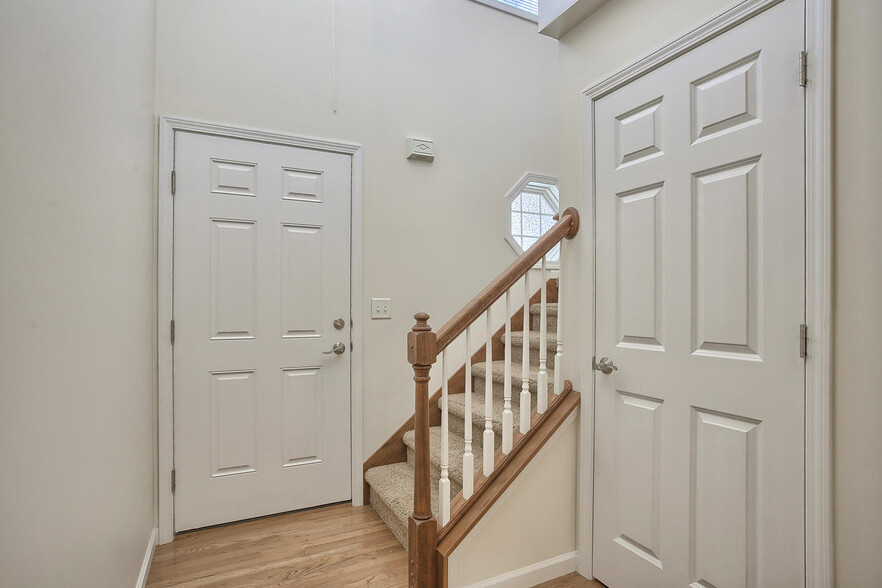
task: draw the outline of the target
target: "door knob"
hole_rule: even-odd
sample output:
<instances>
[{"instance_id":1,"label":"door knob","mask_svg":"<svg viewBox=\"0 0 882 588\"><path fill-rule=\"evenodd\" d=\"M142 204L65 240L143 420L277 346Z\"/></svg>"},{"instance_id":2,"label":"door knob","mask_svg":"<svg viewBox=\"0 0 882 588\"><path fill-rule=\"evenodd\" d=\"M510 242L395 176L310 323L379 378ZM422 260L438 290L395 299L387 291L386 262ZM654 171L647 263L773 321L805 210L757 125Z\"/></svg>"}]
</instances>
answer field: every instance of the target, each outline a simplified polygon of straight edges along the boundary
<instances>
[{"instance_id":1,"label":"door knob","mask_svg":"<svg viewBox=\"0 0 882 588\"><path fill-rule=\"evenodd\" d=\"M333 353L339 355L343 354L345 352L346 348L345 344L342 342L335 343L330 351L323 352L323 354L331 354Z\"/></svg>"},{"instance_id":2,"label":"door knob","mask_svg":"<svg viewBox=\"0 0 882 588\"><path fill-rule=\"evenodd\" d=\"M594 357L593 359L593 370L600 371L605 374L609 374L613 371L618 369L613 362L609 357L602 357L598 363Z\"/></svg>"}]
</instances>

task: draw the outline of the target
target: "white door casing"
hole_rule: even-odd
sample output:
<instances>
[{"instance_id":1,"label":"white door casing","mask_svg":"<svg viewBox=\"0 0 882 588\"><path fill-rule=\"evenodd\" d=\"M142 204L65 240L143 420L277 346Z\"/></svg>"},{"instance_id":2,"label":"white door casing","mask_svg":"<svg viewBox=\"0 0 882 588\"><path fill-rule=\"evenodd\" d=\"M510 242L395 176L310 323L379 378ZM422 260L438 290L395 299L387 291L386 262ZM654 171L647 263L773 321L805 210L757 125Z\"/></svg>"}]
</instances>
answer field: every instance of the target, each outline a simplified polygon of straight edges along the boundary
<instances>
[{"instance_id":1,"label":"white door casing","mask_svg":"<svg viewBox=\"0 0 882 588\"><path fill-rule=\"evenodd\" d=\"M594 170L596 214L596 354L611 357L620 370L595 379L594 575L613 588L633 586L787 586L804 584L804 362L799 355L799 325L805 321L805 237L804 100L795 65L803 43L803 2L787 0L594 101Z\"/></svg>"},{"instance_id":2,"label":"white door casing","mask_svg":"<svg viewBox=\"0 0 882 588\"><path fill-rule=\"evenodd\" d=\"M180 131L175 135L174 270L174 313L176 337L174 347L175 527L177 531L350 499L350 255L351 157L336 153ZM343 355L325 354L338 341L346 347ZM342 328L335 328L334 319L342 317Z\"/></svg>"}]
</instances>

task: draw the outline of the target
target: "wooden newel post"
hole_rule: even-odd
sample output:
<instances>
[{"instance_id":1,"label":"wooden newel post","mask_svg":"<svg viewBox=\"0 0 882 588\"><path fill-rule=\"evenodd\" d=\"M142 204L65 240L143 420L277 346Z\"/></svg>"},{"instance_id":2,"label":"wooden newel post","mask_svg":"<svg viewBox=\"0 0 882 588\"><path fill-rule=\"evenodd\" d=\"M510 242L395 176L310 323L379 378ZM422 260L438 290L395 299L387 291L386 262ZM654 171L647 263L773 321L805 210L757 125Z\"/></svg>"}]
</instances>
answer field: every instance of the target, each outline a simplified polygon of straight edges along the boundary
<instances>
[{"instance_id":1,"label":"wooden newel post","mask_svg":"<svg viewBox=\"0 0 882 588\"><path fill-rule=\"evenodd\" d=\"M409 521L409 586L417 588L436 588L435 556L437 543L437 524L431 509L431 480L429 438L429 374L431 366L437 359L436 335L428 324L429 315L425 313L418 313L414 316L416 322L408 336L408 362L413 365L415 388L415 460L414 509Z\"/></svg>"}]
</instances>

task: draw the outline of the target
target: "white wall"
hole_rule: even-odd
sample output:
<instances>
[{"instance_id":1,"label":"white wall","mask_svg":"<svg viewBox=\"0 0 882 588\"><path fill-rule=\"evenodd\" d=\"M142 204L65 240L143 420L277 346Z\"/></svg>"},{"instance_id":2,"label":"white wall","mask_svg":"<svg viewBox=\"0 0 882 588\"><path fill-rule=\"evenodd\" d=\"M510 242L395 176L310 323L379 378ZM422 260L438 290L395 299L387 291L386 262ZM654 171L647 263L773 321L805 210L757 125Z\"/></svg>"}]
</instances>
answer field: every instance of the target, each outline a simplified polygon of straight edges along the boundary
<instances>
[{"instance_id":1,"label":"white wall","mask_svg":"<svg viewBox=\"0 0 882 588\"><path fill-rule=\"evenodd\" d=\"M367 315L370 296L392 297L393 319L365 324L365 457L371 454L413 411L412 371L406 360L405 336L417 311L427 311L437 329L515 257L504 239L505 195L526 171L557 173L557 67L555 41L536 35L534 24L469 0L336 0L336 63L331 58L331 3L327 0L258 0L250 3L230 0L158 0L156 113L359 143L365 146L365 185L364 300L358 301ZM409 135L435 140L437 156L433 164L405 160L405 139ZM332 109L332 68L336 68L336 114Z\"/></svg>"},{"instance_id":2,"label":"white wall","mask_svg":"<svg viewBox=\"0 0 882 588\"><path fill-rule=\"evenodd\" d=\"M6 588L134 586L154 523L153 281L153 157L154 3L150 0L116 1L6 0L0 7L0 154L3 182L0 211L0 532L0 584Z\"/></svg>"},{"instance_id":3,"label":"white wall","mask_svg":"<svg viewBox=\"0 0 882 588\"><path fill-rule=\"evenodd\" d=\"M477 585L493 585L510 587L529 586L558 577L575 569L575 556L553 567L543 567L543 563L573 554L576 549L576 521L575 517L577 476L576 451L578 429L575 412L560 428L451 555L448 562L450 588ZM522 577L510 577L519 571Z\"/></svg>"},{"instance_id":4,"label":"white wall","mask_svg":"<svg viewBox=\"0 0 882 588\"><path fill-rule=\"evenodd\" d=\"M858 588L877 586L882 575L882 559L877 555L882 542L882 432L877 420L882 412L882 363L873 359L882 322L879 293L882 289L882 235L880 231L882 170L878 164L878 138L882 130L878 98L882 91L877 72L882 53L882 38L877 31L882 20L882 4L875 0L836 0L835 44L836 92L834 112L835 135L834 318L834 402L835 548L837 585ZM731 0L617 0L609 2L563 37L559 47L560 69L560 171L562 206L581 206L582 166L580 92L736 3ZM573 325L581 324L580 307L566 306L565 339L570 350L567 365L579 391L577 361L590 361L592 346ZM583 267L576 246L564 269L572 275ZM578 285L571 280L565 284L564 297L579 296Z\"/></svg>"}]
</instances>

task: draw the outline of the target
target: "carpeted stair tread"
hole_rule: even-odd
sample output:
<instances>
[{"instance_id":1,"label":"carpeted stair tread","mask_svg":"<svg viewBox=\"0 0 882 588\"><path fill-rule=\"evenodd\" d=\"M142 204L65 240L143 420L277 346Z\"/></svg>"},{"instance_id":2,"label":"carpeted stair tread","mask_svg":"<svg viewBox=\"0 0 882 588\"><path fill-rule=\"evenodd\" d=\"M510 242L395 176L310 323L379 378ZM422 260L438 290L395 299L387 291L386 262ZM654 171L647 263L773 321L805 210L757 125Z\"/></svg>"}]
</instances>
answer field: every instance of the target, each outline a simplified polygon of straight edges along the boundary
<instances>
[{"instance_id":1,"label":"carpeted stair tread","mask_svg":"<svg viewBox=\"0 0 882 588\"><path fill-rule=\"evenodd\" d=\"M484 426L485 395L483 388L479 391L472 392L472 414L473 440L477 440L481 436ZM493 403L493 429L496 434L496 444L500 444L500 437L502 430L502 416L504 404L504 397L500 394L494 394L492 399ZM463 421L465 417L465 394L454 394L449 396L448 401L449 412L451 420L455 417ZM516 394L513 389L512 400L513 423L516 431L519 427L520 419L520 389ZM535 398L531 394L531 410L535 405Z\"/></svg>"},{"instance_id":2,"label":"carpeted stair tread","mask_svg":"<svg viewBox=\"0 0 882 588\"><path fill-rule=\"evenodd\" d=\"M547 303L547 327L548 331L553 333L557 331L558 308L556 303ZM530 312L532 316L532 326L535 330L539 329L541 310L541 304L533 304L530 308Z\"/></svg>"},{"instance_id":3,"label":"carpeted stair tread","mask_svg":"<svg viewBox=\"0 0 882 588\"><path fill-rule=\"evenodd\" d=\"M558 307L557 303L551 303L547 303L546 316L558 316ZM541 303L537 303L530 306L530 312L532 315L539 316L541 313Z\"/></svg>"},{"instance_id":4,"label":"carpeted stair tread","mask_svg":"<svg viewBox=\"0 0 882 588\"><path fill-rule=\"evenodd\" d=\"M456 495L461 489L463 478L463 467L462 456L465 451L465 443L461 432L449 430L448 439L449 455L448 474L452 482L451 487L451 496ZM438 476L440 480L441 449L441 426L430 427L430 461L438 470ZM483 462L483 447L480 437L473 438L472 451L474 456L475 472L481 471ZM411 450L415 450L415 432L411 430L404 434L403 439L405 445Z\"/></svg>"},{"instance_id":5,"label":"carpeted stair tread","mask_svg":"<svg viewBox=\"0 0 882 588\"><path fill-rule=\"evenodd\" d=\"M512 397L520 393L522 385L522 362L518 362L512 361L511 366ZM505 384L505 364L504 360L493 360L491 368L493 382L499 384ZM531 393L535 393L537 389L538 374L539 370L537 366L530 366L528 371L529 385ZM472 365L472 376L477 379L483 379L487 373L486 362L480 362ZM549 389L553 388L554 371L550 366L547 370ZM475 389L480 388L482 393L484 388L482 381L481 385L475 385Z\"/></svg>"},{"instance_id":6,"label":"carpeted stair tread","mask_svg":"<svg viewBox=\"0 0 882 588\"><path fill-rule=\"evenodd\" d=\"M519 332L512 332L512 360L522 361L523 355L523 345L526 338L530 348L530 365L534 368L538 370L541 336L538 331ZM555 356L557 348L556 329L548 329L546 340L546 355L548 368L553 368L555 364Z\"/></svg>"},{"instance_id":7,"label":"carpeted stair tread","mask_svg":"<svg viewBox=\"0 0 882 588\"><path fill-rule=\"evenodd\" d=\"M371 487L371 504L402 544L407 548L407 539L408 519L413 510L415 470L405 462L377 466L365 472L365 479ZM436 517L439 512L439 492L436 478L430 483L432 511Z\"/></svg>"},{"instance_id":8,"label":"carpeted stair tread","mask_svg":"<svg viewBox=\"0 0 882 588\"><path fill-rule=\"evenodd\" d=\"M537 331L528 331L526 332L518 331L511 334L512 347L522 348L525 336L529 338L529 343L531 350L538 350L541 342L541 334ZM546 338L546 342L548 353L548 357L551 358L556 350L557 341L556 334L548 332ZM512 359L521 358L516 352Z\"/></svg>"}]
</instances>

